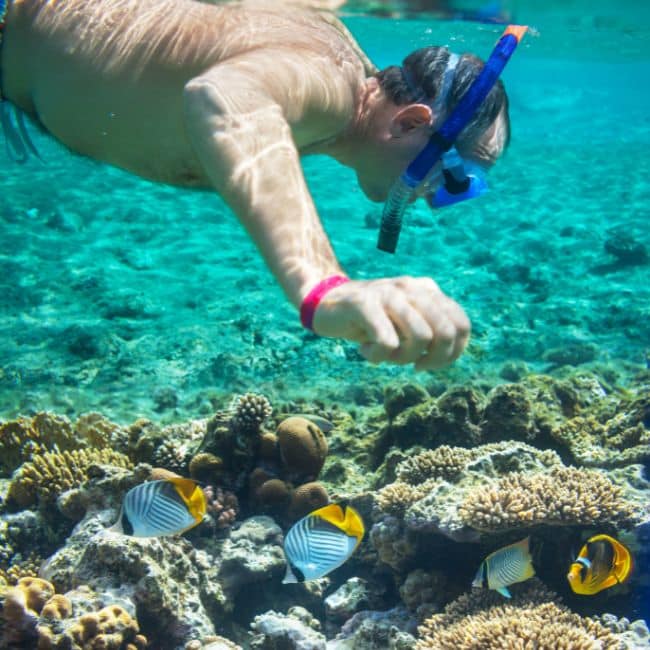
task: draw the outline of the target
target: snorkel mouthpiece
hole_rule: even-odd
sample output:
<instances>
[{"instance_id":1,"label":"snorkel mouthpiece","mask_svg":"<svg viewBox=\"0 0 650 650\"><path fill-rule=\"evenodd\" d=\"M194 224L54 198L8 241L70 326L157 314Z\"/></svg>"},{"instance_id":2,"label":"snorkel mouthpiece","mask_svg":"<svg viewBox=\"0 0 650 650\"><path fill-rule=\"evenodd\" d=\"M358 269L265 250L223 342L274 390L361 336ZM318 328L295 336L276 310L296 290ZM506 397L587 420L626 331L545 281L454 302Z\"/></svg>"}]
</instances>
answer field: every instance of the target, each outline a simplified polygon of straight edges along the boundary
<instances>
[{"instance_id":1,"label":"snorkel mouthpiece","mask_svg":"<svg viewBox=\"0 0 650 650\"><path fill-rule=\"evenodd\" d=\"M392 187L384 207L377 246L381 250L391 253L395 252L401 230L404 213L415 188L422 183L432 168L453 145L459 134L467 125L492 88L525 32L526 26L510 25L503 33L481 71L452 112L446 119L439 130L434 133L425 147L416 157ZM479 179L468 175L470 182L467 190L455 194L446 190L440 196L440 207L482 194ZM482 181L484 191L486 187L485 181ZM471 178L475 178L473 187ZM434 197L434 204L439 205Z\"/></svg>"}]
</instances>

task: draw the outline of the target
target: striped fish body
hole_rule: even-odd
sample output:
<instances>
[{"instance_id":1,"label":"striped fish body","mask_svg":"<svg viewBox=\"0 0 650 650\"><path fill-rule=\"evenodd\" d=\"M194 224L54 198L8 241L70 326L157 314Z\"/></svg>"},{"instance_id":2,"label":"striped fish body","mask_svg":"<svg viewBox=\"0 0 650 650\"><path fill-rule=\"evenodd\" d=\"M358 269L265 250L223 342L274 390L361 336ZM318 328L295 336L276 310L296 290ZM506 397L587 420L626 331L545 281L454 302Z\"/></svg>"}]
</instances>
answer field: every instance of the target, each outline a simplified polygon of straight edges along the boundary
<instances>
[{"instance_id":1,"label":"striped fish body","mask_svg":"<svg viewBox=\"0 0 650 650\"><path fill-rule=\"evenodd\" d=\"M511 596L506 586L525 581L535 575L529 548L529 537L523 540L500 549L487 556L480 566L472 584L476 587L486 587L497 591L507 598Z\"/></svg>"},{"instance_id":2,"label":"striped fish body","mask_svg":"<svg viewBox=\"0 0 650 650\"><path fill-rule=\"evenodd\" d=\"M150 481L137 486L128 491L124 499L120 523L123 532L138 537L155 537L179 534L200 523L205 513L205 496L193 480L179 478Z\"/></svg>"},{"instance_id":3,"label":"striped fish body","mask_svg":"<svg viewBox=\"0 0 650 650\"><path fill-rule=\"evenodd\" d=\"M313 580L324 576L340 566L351 556L363 537L363 524L358 514L350 506L343 512L339 505L330 505L320 509L299 520L287 533L284 543L284 550L287 563L287 570L283 583L300 582Z\"/></svg>"}]
</instances>

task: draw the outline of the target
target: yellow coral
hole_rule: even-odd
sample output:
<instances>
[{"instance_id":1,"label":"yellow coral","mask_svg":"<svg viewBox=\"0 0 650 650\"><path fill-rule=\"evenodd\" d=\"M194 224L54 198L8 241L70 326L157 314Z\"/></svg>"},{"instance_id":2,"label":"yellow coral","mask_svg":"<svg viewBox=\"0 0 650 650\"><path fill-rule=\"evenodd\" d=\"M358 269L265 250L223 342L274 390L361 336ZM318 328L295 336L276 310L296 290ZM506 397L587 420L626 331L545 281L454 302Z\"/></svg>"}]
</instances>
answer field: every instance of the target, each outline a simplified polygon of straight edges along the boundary
<instances>
[{"instance_id":1,"label":"yellow coral","mask_svg":"<svg viewBox=\"0 0 650 650\"><path fill-rule=\"evenodd\" d=\"M38 576L38 572L43 560L39 555L33 553L28 556L26 560L13 564L6 570L0 568L0 577L6 582L11 585L16 585L21 578L28 577L34 577Z\"/></svg>"},{"instance_id":2,"label":"yellow coral","mask_svg":"<svg viewBox=\"0 0 650 650\"><path fill-rule=\"evenodd\" d=\"M488 489L481 487L472 491L459 508L459 514L465 524L479 530L499 530L543 524L560 525L586 524L595 525L611 524L618 528L627 528L635 522L638 516L635 507L625 499L621 488L615 485L604 475L596 471L562 467L555 467L548 472L535 474L511 473L500 479L496 486Z\"/></svg>"},{"instance_id":3,"label":"yellow coral","mask_svg":"<svg viewBox=\"0 0 650 650\"><path fill-rule=\"evenodd\" d=\"M556 602L558 596L534 584L524 588L521 594L514 594L512 601L506 604L484 590L476 590L459 598L446 607L443 613L432 615L419 628L419 638L416 644L416 650L493 650L534 648L538 650L614 650L620 648L620 641L614 634L598 622L587 617L583 618Z\"/></svg>"},{"instance_id":4,"label":"yellow coral","mask_svg":"<svg viewBox=\"0 0 650 650\"><path fill-rule=\"evenodd\" d=\"M11 474L22 462L29 460L35 453L42 453L55 447L63 450L75 448L77 443L72 427L67 418L44 412L40 412L31 418L19 418L15 420L0 423L0 473L7 475Z\"/></svg>"},{"instance_id":5,"label":"yellow coral","mask_svg":"<svg viewBox=\"0 0 650 650\"><path fill-rule=\"evenodd\" d=\"M29 507L37 502L45 503L54 501L62 492L81 485L88 478L87 471L91 465L103 464L127 468L133 467L131 461L124 455L109 449L80 449L61 453L49 452L35 455L32 461L24 463L20 468L11 482L9 490L9 497L22 507Z\"/></svg>"}]
</instances>

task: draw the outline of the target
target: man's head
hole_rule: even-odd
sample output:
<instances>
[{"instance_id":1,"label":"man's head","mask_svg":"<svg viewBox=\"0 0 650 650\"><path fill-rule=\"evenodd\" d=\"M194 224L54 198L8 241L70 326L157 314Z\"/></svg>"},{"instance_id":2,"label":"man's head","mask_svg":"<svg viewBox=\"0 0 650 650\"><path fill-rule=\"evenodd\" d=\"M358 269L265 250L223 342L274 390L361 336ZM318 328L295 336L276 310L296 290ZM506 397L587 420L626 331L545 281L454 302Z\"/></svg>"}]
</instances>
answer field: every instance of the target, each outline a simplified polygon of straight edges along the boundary
<instances>
[{"instance_id":1,"label":"man's head","mask_svg":"<svg viewBox=\"0 0 650 650\"><path fill-rule=\"evenodd\" d=\"M365 133L370 155L365 157L365 162L355 165L362 190L373 200L384 200L393 181L423 148L431 135L451 113L483 68L483 62L472 54L464 54L454 63L451 52L446 47L427 47L415 51L406 58L401 66L389 66L367 81L376 92L370 94L370 126ZM510 137L510 127L507 96L502 82L498 80L456 141L455 146L462 157L488 168L496 161L508 144ZM439 164L433 171L433 175L441 173Z\"/></svg>"}]
</instances>

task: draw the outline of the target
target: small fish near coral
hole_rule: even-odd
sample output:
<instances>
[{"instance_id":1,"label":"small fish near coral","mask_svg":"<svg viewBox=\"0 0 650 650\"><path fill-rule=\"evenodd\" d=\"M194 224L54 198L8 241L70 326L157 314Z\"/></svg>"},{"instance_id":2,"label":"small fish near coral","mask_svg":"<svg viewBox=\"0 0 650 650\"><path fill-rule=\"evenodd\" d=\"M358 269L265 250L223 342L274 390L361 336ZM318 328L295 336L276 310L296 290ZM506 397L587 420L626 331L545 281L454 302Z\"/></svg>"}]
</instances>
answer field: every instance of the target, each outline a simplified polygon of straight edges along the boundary
<instances>
[{"instance_id":1,"label":"small fish near coral","mask_svg":"<svg viewBox=\"0 0 650 650\"><path fill-rule=\"evenodd\" d=\"M308 581L323 577L346 562L358 547L365 533L364 523L357 511L353 507L331 504L313 511L295 523L287 533L284 543L284 551L287 563L287 569L283 584Z\"/></svg>"},{"instance_id":2,"label":"small fish near coral","mask_svg":"<svg viewBox=\"0 0 650 650\"><path fill-rule=\"evenodd\" d=\"M507 586L524 581L534 576L535 572L529 547L530 538L528 537L518 542L501 548L487 556L482 562L472 583L472 587L480 587L495 590L507 598L512 598Z\"/></svg>"},{"instance_id":3,"label":"small fish near coral","mask_svg":"<svg viewBox=\"0 0 650 650\"><path fill-rule=\"evenodd\" d=\"M632 558L630 552L624 545L614 538L605 534L598 534L588 539L571 565L567 577L572 590L577 594L584 595L593 595L618 584L622 583L628 578L632 568Z\"/></svg>"},{"instance_id":4,"label":"small fish near coral","mask_svg":"<svg viewBox=\"0 0 650 650\"><path fill-rule=\"evenodd\" d=\"M155 537L181 534L202 522L207 509L206 496L195 480L179 477L170 477L165 479L149 481L134 487L126 493L118 520L110 530L136 537Z\"/></svg>"}]
</instances>

